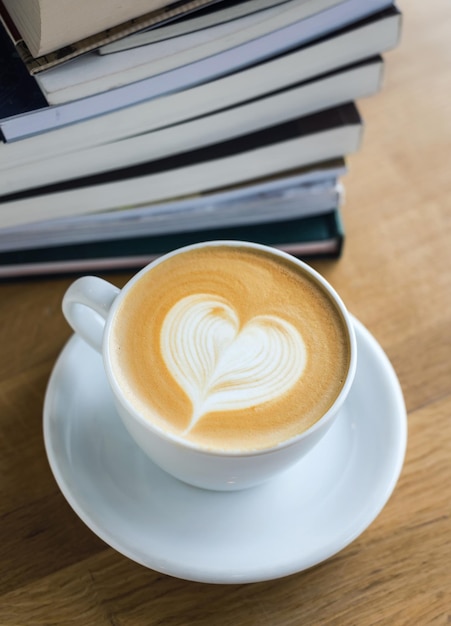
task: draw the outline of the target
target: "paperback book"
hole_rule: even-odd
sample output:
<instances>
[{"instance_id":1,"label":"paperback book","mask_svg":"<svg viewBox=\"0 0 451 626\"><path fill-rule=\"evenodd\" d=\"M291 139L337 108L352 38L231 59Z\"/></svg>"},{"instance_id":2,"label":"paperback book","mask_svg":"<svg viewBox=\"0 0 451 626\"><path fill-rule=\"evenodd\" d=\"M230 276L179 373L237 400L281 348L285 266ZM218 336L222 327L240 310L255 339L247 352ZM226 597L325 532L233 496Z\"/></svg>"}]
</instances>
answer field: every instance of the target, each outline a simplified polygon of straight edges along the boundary
<instances>
[{"instance_id":1,"label":"paperback book","mask_svg":"<svg viewBox=\"0 0 451 626\"><path fill-rule=\"evenodd\" d=\"M163 0L132 0L120 3L112 3L107 0L78 0L76 10L72 12L68 20L68 12L74 7L70 2L62 0L0 0L0 18L6 27L17 50L28 70L32 74L60 64L137 31L166 22L204 6L213 1L218 2L223 0L180 0L169 4Z\"/></svg>"},{"instance_id":2,"label":"paperback book","mask_svg":"<svg viewBox=\"0 0 451 626\"><path fill-rule=\"evenodd\" d=\"M247 182L259 178L276 175L294 168L309 166L356 152L360 144L362 131L362 122L355 104L348 104L290 121L259 131L216 144L139 165L40 188L32 193L24 192L4 197L0 205L0 227L7 227L50 219L108 211L132 205L136 206L174 198L174 189L180 197Z\"/></svg>"},{"instance_id":3,"label":"paperback book","mask_svg":"<svg viewBox=\"0 0 451 626\"><path fill-rule=\"evenodd\" d=\"M0 251L26 249L147 235L159 235L169 233L279 221L328 213L341 205L343 190L339 179L347 172L343 159L322 164L312 169L308 168L287 172L282 175L214 191L210 193L200 193L194 196L136 207L128 206L118 210L91 214L77 217L48 220L7 228L0 229Z\"/></svg>"},{"instance_id":4,"label":"paperback book","mask_svg":"<svg viewBox=\"0 0 451 626\"><path fill-rule=\"evenodd\" d=\"M341 254L344 238L344 232L340 214L338 210L323 215L267 224L196 231L148 237L139 237L106 241L101 243L88 243L0 253L0 278L11 278L47 274L102 271L141 268L156 257L177 248L202 241L221 240L248 240L276 247L301 258L326 257L336 258Z\"/></svg>"},{"instance_id":5,"label":"paperback book","mask_svg":"<svg viewBox=\"0 0 451 626\"><path fill-rule=\"evenodd\" d=\"M154 127L170 125L181 121L200 116L310 80L382 53L396 46L400 35L400 12L395 8L390 8L340 31L335 31L323 39L298 48L294 46L289 53L271 56L274 51L266 41L259 39L249 43L256 54L250 67L243 68L240 46L225 52L191 64L188 71L183 67L107 91L65 103L6 118L0 119L0 128L6 141L11 142L73 124L79 125L84 120L92 120L92 125L102 132L111 125L105 114L116 112L121 124L131 125L135 110L129 107L142 103L142 110L149 106L152 112L148 111L137 119L157 119ZM284 33L280 30L273 35L286 44ZM84 136L88 135L80 126L80 131Z\"/></svg>"},{"instance_id":6,"label":"paperback book","mask_svg":"<svg viewBox=\"0 0 451 626\"><path fill-rule=\"evenodd\" d=\"M94 173L98 174L136 165L217 144L225 140L245 135L322 110L373 95L381 88L383 65L381 56L367 61L302 84L211 114L149 132L143 131L139 134L84 149L77 149L69 143L60 143L55 154L48 154L51 146L45 143L45 136L5 146L0 151L0 171L2 179L0 196L33 189L58 182L74 180ZM62 130L57 132L68 135Z\"/></svg>"},{"instance_id":7,"label":"paperback book","mask_svg":"<svg viewBox=\"0 0 451 626\"><path fill-rule=\"evenodd\" d=\"M382 9L393 3L389 0L368 0L364 2L352 0L316 0L313 5L323 5L323 10L313 12L312 2L300 2L296 0L290 0L284 3L244 17L172 39L105 56L93 53L85 55L73 61L37 75L37 80L49 104L59 104L116 88L134 82L175 72L193 74L193 65L214 64L217 74L240 70L256 62L260 62L333 33L368 16L372 11ZM227 63L221 63L223 56Z\"/></svg>"}]
</instances>

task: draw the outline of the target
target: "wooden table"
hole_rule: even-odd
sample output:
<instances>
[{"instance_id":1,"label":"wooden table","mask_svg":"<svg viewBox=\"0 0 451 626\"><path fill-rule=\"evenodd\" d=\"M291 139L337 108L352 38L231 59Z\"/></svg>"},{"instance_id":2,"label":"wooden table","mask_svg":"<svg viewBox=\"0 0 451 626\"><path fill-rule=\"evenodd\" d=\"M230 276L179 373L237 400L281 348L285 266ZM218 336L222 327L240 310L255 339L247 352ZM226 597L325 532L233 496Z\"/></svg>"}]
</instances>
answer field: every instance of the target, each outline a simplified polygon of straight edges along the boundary
<instances>
[{"instance_id":1,"label":"wooden table","mask_svg":"<svg viewBox=\"0 0 451 626\"><path fill-rule=\"evenodd\" d=\"M0 625L9 626L78 624L83 625L254 625L341 624L345 625L388 624L422 625L451 623L451 82L451 5L445 0L428 3L417 0L404 4L405 22L402 46L388 55L384 92L360 104L367 127L362 150L349 160L350 172L346 180L347 198L344 215L348 238L343 258L337 262L319 262L314 265L336 286L351 310L377 338L394 364L403 388L409 416L409 442L404 468L395 492L380 515L356 541L333 558L305 572L270 582L227 586L187 582L147 570L110 549L79 520L57 488L45 457L42 434L42 404L47 380L57 356L70 333L60 311L61 298L71 279L65 278L13 282L0 285ZM126 274L111 277L119 286L125 282Z\"/></svg>"}]
</instances>

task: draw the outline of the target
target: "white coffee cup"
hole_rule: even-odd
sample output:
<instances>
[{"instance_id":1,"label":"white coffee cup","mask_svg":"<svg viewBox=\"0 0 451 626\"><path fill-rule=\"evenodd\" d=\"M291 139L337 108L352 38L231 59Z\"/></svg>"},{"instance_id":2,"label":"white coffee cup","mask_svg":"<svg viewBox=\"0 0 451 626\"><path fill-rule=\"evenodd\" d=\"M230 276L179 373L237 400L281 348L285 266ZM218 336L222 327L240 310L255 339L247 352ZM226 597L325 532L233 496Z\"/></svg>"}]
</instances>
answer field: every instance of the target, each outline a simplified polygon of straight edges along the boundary
<instances>
[{"instance_id":1,"label":"white coffee cup","mask_svg":"<svg viewBox=\"0 0 451 626\"><path fill-rule=\"evenodd\" d=\"M74 330L96 350L102 354L105 372L119 414L127 430L138 445L156 464L175 477L194 486L216 490L235 490L250 487L268 480L296 463L320 441L335 419L347 396L352 384L356 367L356 343L352 321L342 301L335 291L323 277L305 263L279 250L248 242L218 241L197 244L180 249L158 258L135 275L121 290L104 280L93 276L86 276L78 279L69 287L63 299L63 313ZM122 309L128 295L134 286L145 277L152 279L150 272L174 258L192 251L208 251L219 247L226 255L229 250L257 251L309 277L327 296L333 304L342 320L349 347L349 362L340 391L328 409L308 428L273 445L257 449L231 449L201 445L178 434L161 427L161 424L148 418L131 399L114 370L110 341L112 330L120 315L124 315Z\"/></svg>"}]
</instances>

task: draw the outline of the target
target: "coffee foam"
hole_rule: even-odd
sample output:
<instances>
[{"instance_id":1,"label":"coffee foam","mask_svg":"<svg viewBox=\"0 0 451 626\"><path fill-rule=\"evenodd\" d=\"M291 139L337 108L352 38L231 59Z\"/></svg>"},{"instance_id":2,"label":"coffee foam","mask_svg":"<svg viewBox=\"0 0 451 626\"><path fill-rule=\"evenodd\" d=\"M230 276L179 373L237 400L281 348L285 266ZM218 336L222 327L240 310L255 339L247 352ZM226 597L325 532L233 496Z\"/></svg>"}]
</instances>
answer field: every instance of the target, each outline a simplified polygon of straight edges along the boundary
<instances>
[{"instance_id":1,"label":"coffee foam","mask_svg":"<svg viewBox=\"0 0 451 626\"><path fill-rule=\"evenodd\" d=\"M349 364L349 342L341 315L322 287L304 271L285 259L278 259L263 251L237 247L224 247L203 248L182 253L156 266L140 278L127 293L115 317L110 342L113 370L129 401L147 418L159 427L204 447L229 450L260 449L275 445L304 431L319 419L333 403L342 387Z\"/></svg>"},{"instance_id":2,"label":"coffee foam","mask_svg":"<svg viewBox=\"0 0 451 626\"><path fill-rule=\"evenodd\" d=\"M171 374L190 399L192 404L192 413L189 425L184 434L188 433L207 413L248 409L276 399L290 389L302 375L305 366L306 352L302 338L294 326L275 316L261 315L254 317L243 326L233 306L222 298L209 294L195 294L184 298L168 312L163 325L160 344L162 356Z\"/></svg>"}]
</instances>

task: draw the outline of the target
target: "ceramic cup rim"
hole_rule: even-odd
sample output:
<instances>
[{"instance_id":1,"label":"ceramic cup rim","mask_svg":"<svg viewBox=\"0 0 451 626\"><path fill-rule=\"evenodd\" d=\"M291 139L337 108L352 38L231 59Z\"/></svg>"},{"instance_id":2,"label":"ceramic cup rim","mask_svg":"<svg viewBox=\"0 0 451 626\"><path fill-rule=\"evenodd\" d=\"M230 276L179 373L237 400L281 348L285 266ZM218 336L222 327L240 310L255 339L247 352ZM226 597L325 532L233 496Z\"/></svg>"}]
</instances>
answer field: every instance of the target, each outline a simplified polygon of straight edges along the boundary
<instances>
[{"instance_id":1,"label":"ceramic cup rim","mask_svg":"<svg viewBox=\"0 0 451 626\"><path fill-rule=\"evenodd\" d=\"M248 241L234 240L215 240L196 243L181 247L156 258L134 275L122 288L112 305L105 323L102 352L105 372L116 399L127 413L142 425L149 432L181 448L191 450L207 456L225 458L244 458L268 455L276 451L291 447L307 438L330 422L342 406L348 394L354 379L357 361L357 343L351 318L340 296L325 278L305 262L279 249ZM312 425L302 432L274 445L263 448L239 450L224 449L202 446L159 427L139 412L124 394L111 366L110 347L110 332L119 308L130 289L146 274L160 264L175 256L195 249L212 247L237 247L260 250L277 258L285 259L303 270L318 282L334 303L341 316L346 331L350 349L350 357L345 379L340 391L331 407Z\"/></svg>"}]
</instances>

